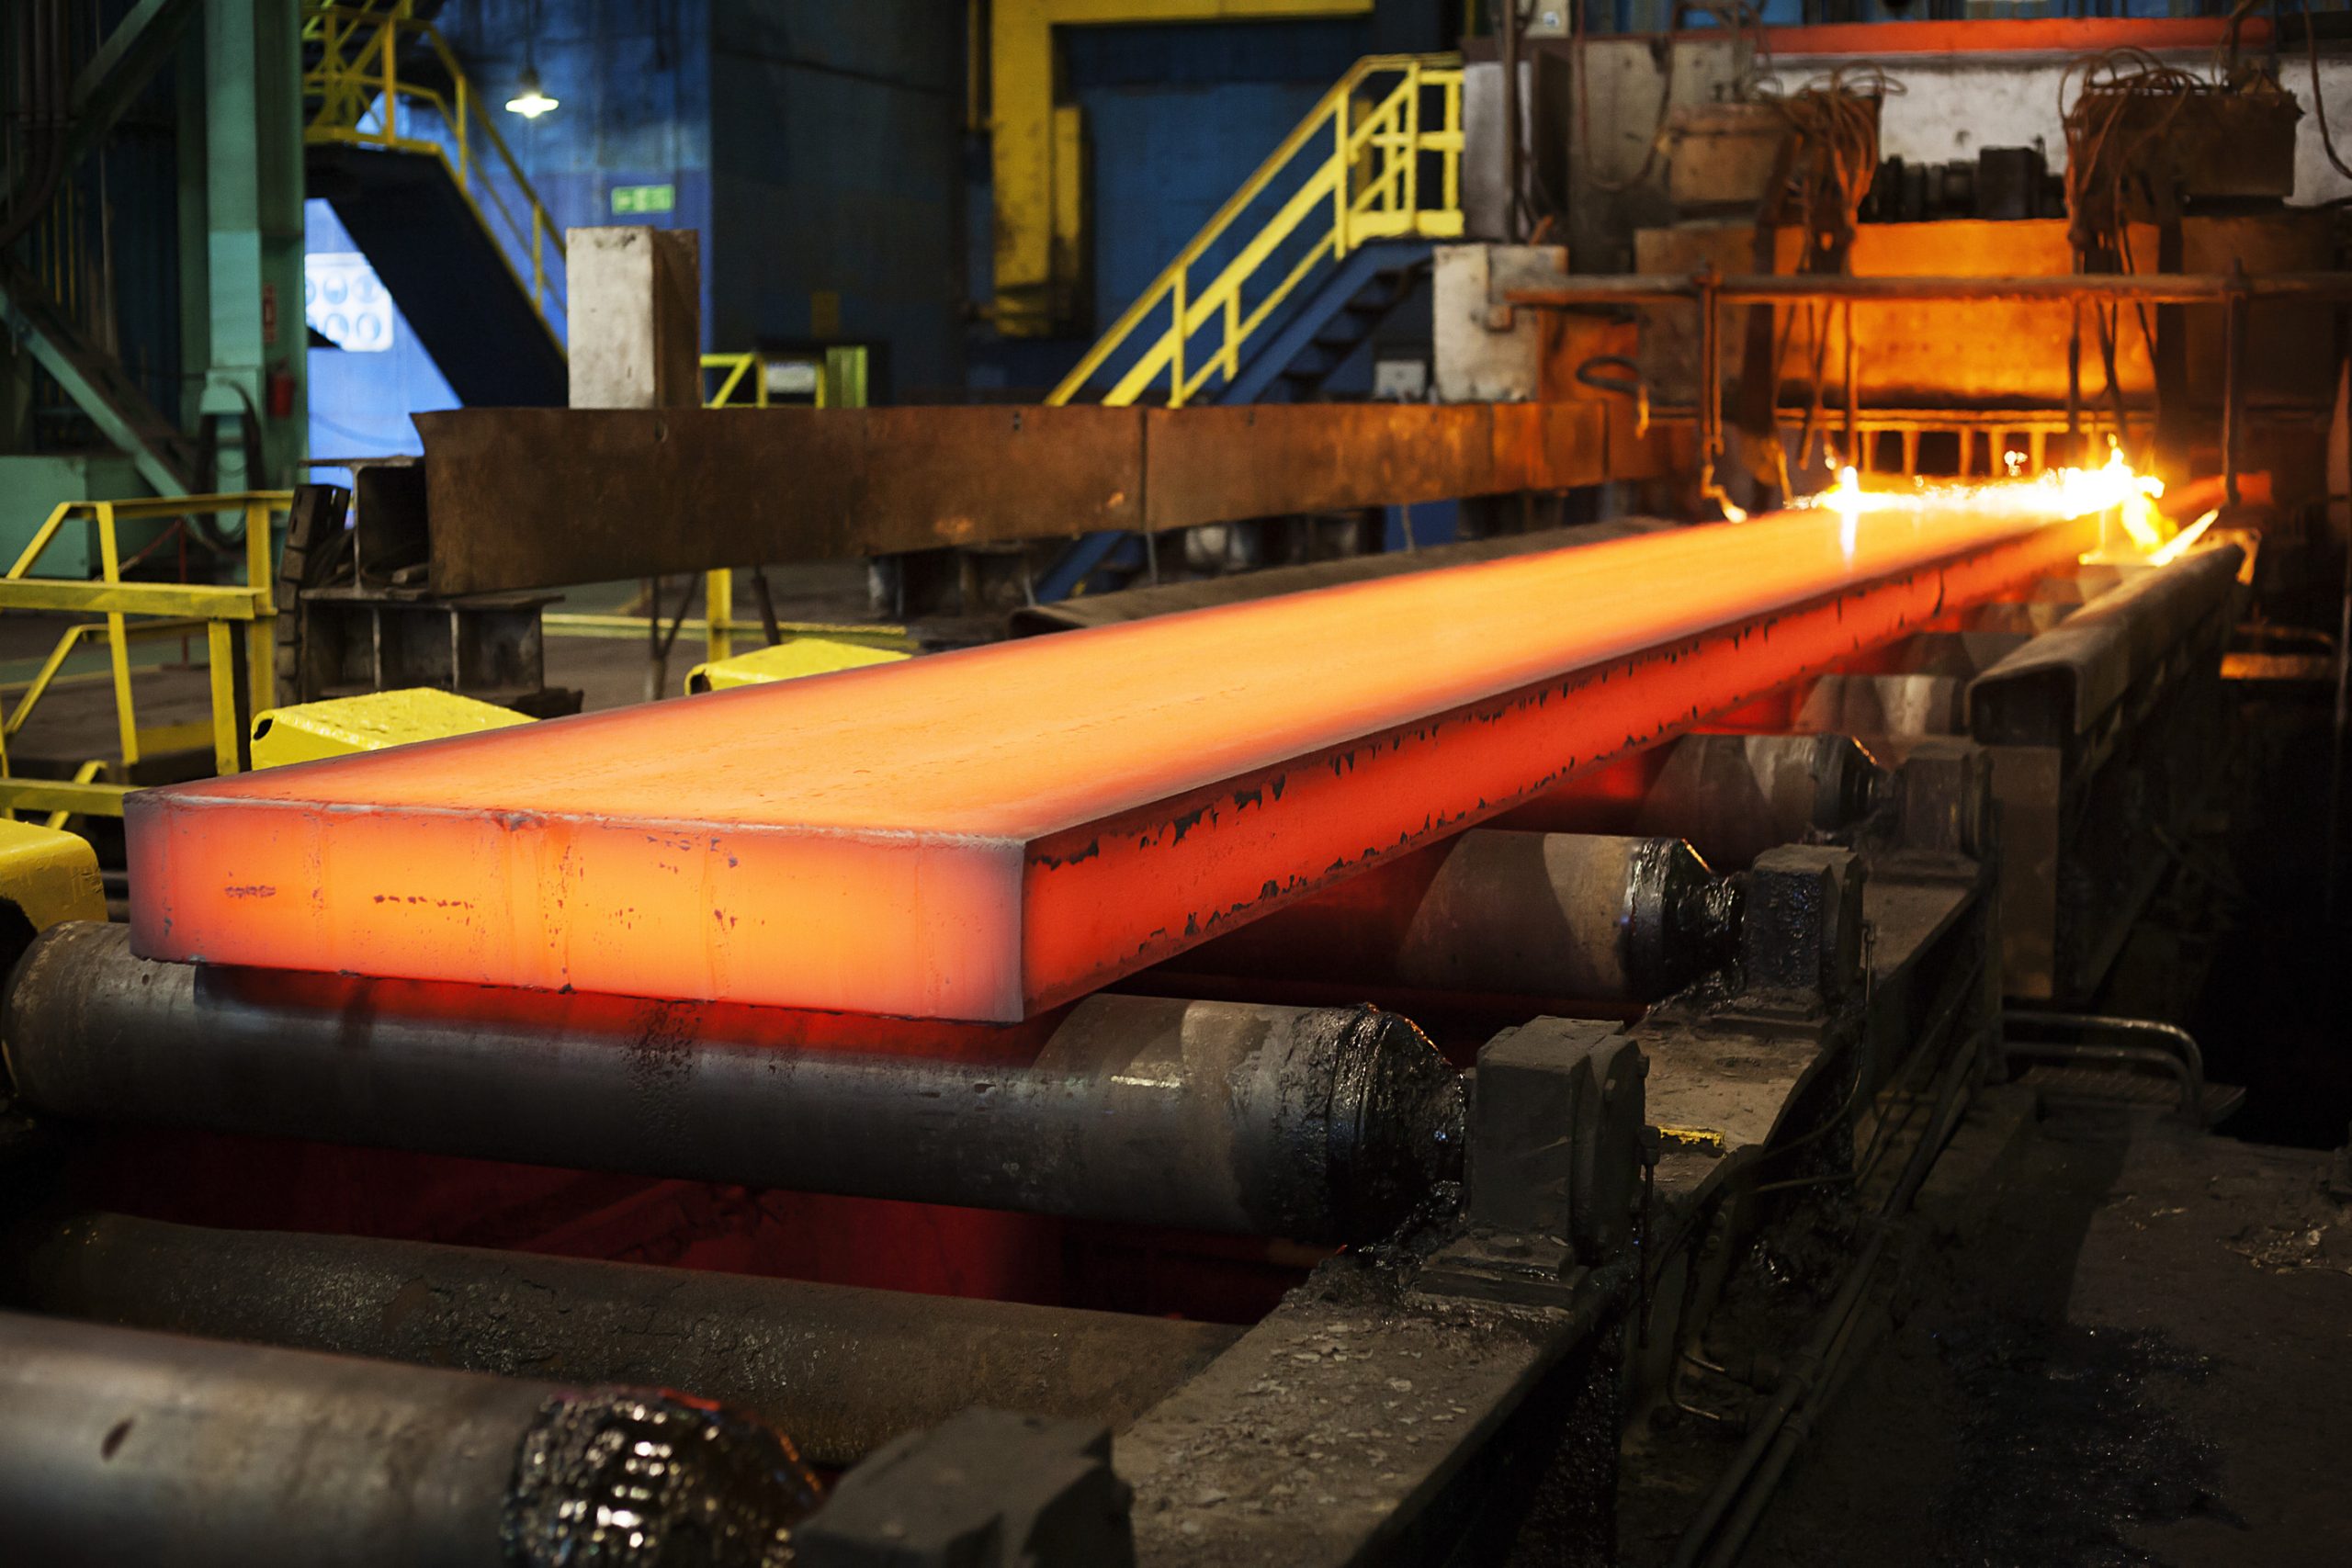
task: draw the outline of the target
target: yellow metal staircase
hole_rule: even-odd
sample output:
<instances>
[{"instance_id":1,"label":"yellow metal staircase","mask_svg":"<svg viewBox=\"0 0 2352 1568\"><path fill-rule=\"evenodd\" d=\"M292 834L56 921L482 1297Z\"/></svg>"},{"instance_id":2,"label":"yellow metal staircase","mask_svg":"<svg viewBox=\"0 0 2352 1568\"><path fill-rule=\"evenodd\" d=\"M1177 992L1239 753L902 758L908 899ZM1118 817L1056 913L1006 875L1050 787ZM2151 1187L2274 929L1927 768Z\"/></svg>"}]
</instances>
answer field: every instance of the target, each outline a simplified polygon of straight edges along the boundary
<instances>
[{"instance_id":1,"label":"yellow metal staircase","mask_svg":"<svg viewBox=\"0 0 2352 1568\"><path fill-rule=\"evenodd\" d=\"M561 403L565 395L562 238L498 129L495 103L485 102L436 28L412 15L409 0L371 6L306 0L303 23L306 166L311 195L326 197L464 403L517 405Z\"/></svg>"},{"instance_id":2,"label":"yellow metal staircase","mask_svg":"<svg viewBox=\"0 0 2352 1568\"><path fill-rule=\"evenodd\" d=\"M1086 388L1106 375L1114 378L1099 400L1115 406L1148 400L1180 406L1240 380L1249 355L1268 345L1303 286L1371 245L1404 240L1435 241L1461 236L1462 69L1457 55L1367 56L1343 76L1047 397L1048 404L1086 400Z\"/></svg>"}]
</instances>

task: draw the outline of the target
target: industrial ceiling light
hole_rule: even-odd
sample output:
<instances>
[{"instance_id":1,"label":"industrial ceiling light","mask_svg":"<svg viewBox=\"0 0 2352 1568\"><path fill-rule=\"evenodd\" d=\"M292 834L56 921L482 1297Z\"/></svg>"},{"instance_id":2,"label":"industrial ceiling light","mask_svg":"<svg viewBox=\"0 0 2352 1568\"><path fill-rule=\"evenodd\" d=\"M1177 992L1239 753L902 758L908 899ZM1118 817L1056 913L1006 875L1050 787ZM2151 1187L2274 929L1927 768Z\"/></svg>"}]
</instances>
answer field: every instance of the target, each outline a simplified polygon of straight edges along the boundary
<instances>
[{"instance_id":1,"label":"industrial ceiling light","mask_svg":"<svg viewBox=\"0 0 2352 1568\"><path fill-rule=\"evenodd\" d=\"M559 100L546 94L536 66L536 43L537 11L537 0L531 0L526 15L526 62L519 82L516 96L506 101L505 108L531 121L559 107Z\"/></svg>"},{"instance_id":2,"label":"industrial ceiling light","mask_svg":"<svg viewBox=\"0 0 2352 1568\"><path fill-rule=\"evenodd\" d=\"M532 120L560 106L560 100L546 95L535 66L526 65L521 76L516 96L506 101L505 109Z\"/></svg>"}]
</instances>

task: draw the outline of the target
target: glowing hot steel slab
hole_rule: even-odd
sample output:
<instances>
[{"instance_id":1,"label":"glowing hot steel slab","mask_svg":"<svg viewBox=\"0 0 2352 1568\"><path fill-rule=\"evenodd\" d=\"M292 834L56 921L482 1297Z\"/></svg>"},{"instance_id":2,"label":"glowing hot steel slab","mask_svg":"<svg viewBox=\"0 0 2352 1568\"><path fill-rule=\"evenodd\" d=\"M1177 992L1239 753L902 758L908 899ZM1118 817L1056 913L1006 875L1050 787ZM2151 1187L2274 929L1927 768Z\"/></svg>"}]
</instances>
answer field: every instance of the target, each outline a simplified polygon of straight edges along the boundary
<instances>
[{"instance_id":1,"label":"glowing hot steel slab","mask_svg":"<svg viewBox=\"0 0 2352 1568\"><path fill-rule=\"evenodd\" d=\"M1558 782L1977 598L2071 562L2098 533L2054 488L2019 487L1997 502L1795 513L1413 575L148 792L130 798L134 945L142 956L980 1021L1012 1021L1106 983L1363 866L1492 816Z\"/></svg>"}]
</instances>

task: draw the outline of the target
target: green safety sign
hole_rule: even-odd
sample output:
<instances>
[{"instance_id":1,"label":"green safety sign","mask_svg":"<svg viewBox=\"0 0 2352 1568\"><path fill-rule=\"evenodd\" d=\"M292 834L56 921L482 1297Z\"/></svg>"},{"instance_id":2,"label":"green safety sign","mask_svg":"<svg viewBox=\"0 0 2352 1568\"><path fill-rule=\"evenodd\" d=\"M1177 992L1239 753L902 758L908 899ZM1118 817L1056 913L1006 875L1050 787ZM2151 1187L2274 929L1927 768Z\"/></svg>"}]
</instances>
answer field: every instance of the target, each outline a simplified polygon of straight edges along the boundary
<instances>
[{"instance_id":1,"label":"green safety sign","mask_svg":"<svg viewBox=\"0 0 2352 1568\"><path fill-rule=\"evenodd\" d=\"M675 186L670 184L614 187L611 192L611 210L616 214L640 214L672 211L675 205Z\"/></svg>"}]
</instances>

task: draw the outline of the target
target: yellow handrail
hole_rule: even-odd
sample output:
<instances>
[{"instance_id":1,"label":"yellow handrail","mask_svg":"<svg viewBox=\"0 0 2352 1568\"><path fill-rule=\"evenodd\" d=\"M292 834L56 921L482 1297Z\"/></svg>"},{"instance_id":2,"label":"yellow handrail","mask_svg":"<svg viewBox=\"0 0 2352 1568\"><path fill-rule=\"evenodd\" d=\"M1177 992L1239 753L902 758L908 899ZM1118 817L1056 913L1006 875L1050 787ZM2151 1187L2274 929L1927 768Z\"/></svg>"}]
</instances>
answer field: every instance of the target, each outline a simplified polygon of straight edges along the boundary
<instances>
[{"instance_id":1,"label":"yellow handrail","mask_svg":"<svg viewBox=\"0 0 2352 1568\"><path fill-rule=\"evenodd\" d=\"M1243 347L1321 262L1340 260L1365 243L1396 237L1457 238L1461 233L1462 73L1458 55L1395 55L1364 57L1340 79L1048 396L1047 404L1069 403L1123 345L1140 341L1140 352L1101 400L1113 406L1136 403L1162 381L1170 407L1191 401L1216 376L1231 381L1239 372ZM1281 206L1205 283L1193 280L1193 268L1240 225L1243 216L1288 173L1301 176ZM1292 238L1305 233L1313 243L1277 276L1270 265ZM1420 169L1425 155L1439 161L1434 192ZM1214 332L1208 353L1195 353L1192 340L1206 327ZM1244 294L1263 270L1272 280L1254 300ZM1145 322L1164 309L1166 325L1148 337ZM1422 100L1436 95L1434 126Z\"/></svg>"},{"instance_id":2,"label":"yellow handrail","mask_svg":"<svg viewBox=\"0 0 2352 1568\"><path fill-rule=\"evenodd\" d=\"M95 782L99 770L85 763L74 782L21 779L10 773L6 739L19 731L77 646L86 638L106 643L116 704L120 760L127 773L145 748L167 749L210 737L220 773L239 772L241 742L252 715L274 705L273 519L290 508L291 491L246 491L214 495L69 502L59 504L0 579L0 611L63 611L103 617L68 626L13 709L0 716L0 817L19 809L119 816L130 784ZM246 582L228 585L146 582L123 578L118 522L226 512L241 513ZM129 645L145 637L187 636L200 630L207 637L211 716L209 725L141 727L133 706ZM89 524L101 557L98 579L41 577L30 570L73 520ZM237 686L235 662L241 637L246 668L245 688ZM157 617L133 624L130 616Z\"/></svg>"},{"instance_id":3,"label":"yellow handrail","mask_svg":"<svg viewBox=\"0 0 2352 1568\"><path fill-rule=\"evenodd\" d=\"M440 158L487 232L503 236L500 255L552 330L566 306L561 284L550 280L549 262L565 260L560 233L447 42L433 24L409 17L404 2L388 12L311 0L304 10L303 38L321 51L319 62L303 75L304 100L317 106L305 122L305 141L433 155ZM408 39L424 39L453 85L447 94L401 76L402 46ZM448 130L448 141L402 133L402 107L430 108ZM492 154L527 212L519 215L489 173ZM531 275L526 281L508 250L527 257ZM477 154L477 136L490 153Z\"/></svg>"}]
</instances>

